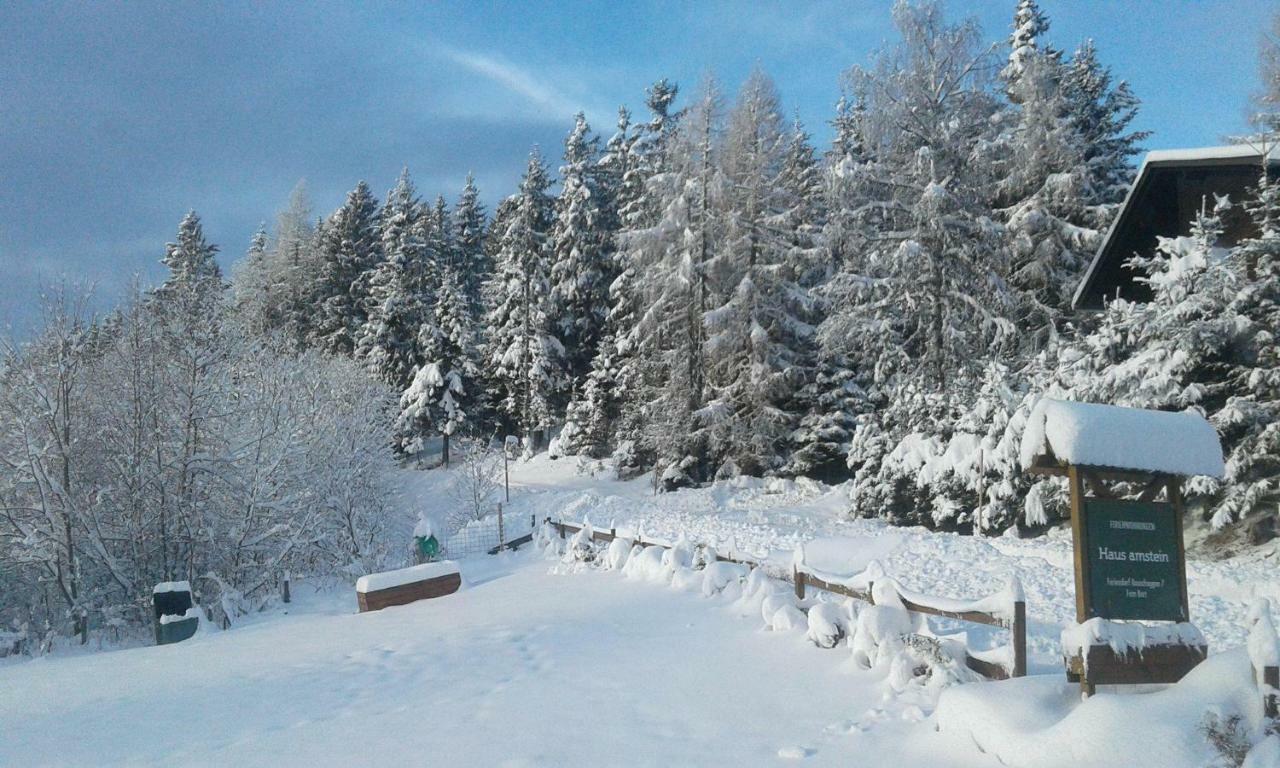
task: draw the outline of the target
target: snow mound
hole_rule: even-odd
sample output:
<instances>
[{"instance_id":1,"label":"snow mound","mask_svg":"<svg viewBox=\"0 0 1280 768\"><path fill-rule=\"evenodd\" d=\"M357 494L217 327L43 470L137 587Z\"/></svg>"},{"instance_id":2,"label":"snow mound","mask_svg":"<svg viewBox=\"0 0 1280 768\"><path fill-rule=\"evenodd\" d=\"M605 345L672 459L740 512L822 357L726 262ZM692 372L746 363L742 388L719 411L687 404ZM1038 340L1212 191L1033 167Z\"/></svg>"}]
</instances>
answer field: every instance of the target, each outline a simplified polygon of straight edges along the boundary
<instances>
[{"instance_id":1,"label":"snow mound","mask_svg":"<svg viewBox=\"0 0 1280 768\"><path fill-rule=\"evenodd\" d=\"M1022 438L1019 458L1024 469L1029 468L1037 456L1050 453L1058 460L1075 465L1108 467L1183 475L1203 475L1220 479L1224 473L1222 449L1217 433L1204 417L1191 410L1176 413L1098 404L1072 402L1043 398L1033 409Z\"/></svg>"},{"instance_id":2,"label":"snow mound","mask_svg":"<svg viewBox=\"0 0 1280 768\"><path fill-rule=\"evenodd\" d=\"M905 539L902 535L890 532L875 536L817 538L804 543L799 553L796 565L813 574L832 582L841 582L862 573L875 561L887 559L902 545Z\"/></svg>"},{"instance_id":3,"label":"snow mound","mask_svg":"<svg viewBox=\"0 0 1280 768\"><path fill-rule=\"evenodd\" d=\"M669 574L664 567L663 561L666 549L657 545L650 545L645 547L638 553L633 551L627 560L622 570L624 576L635 579L654 581L666 581Z\"/></svg>"},{"instance_id":4,"label":"snow mound","mask_svg":"<svg viewBox=\"0 0 1280 768\"><path fill-rule=\"evenodd\" d=\"M605 554L604 565L606 570L620 571L624 569L633 548L633 543L631 539L619 537L612 540Z\"/></svg>"},{"instance_id":5,"label":"snow mound","mask_svg":"<svg viewBox=\"0 0 1280 768\"><path fill-rule=\"evenodd\" d=\"M819 647L827 649L834 648L847 633L849 618L845 608L833 602L820 602L808 610L807 623L807 638Z\"/></svg>"},{"instance_id":6,"label":"snow mound","mask_svg":"<svg viewBox=\"0 0 1280 768\"><path fill-rule=\"evenodd\" d=\"M365 593L386 589L429 579L461 573L457 563L452 561L439 561L441 562L426 563L401 569L366 575L359 578L356 584L356 592Z\"/></svg>"},{"instance_id":7,"label":"snow mound","mask_svg":"<svg viewBox=\"0 0 1280 768\"><path fill-rule=\"evenodd\" d=\"M740 585L747 579L749 567L745 565L726 561L719 561L707 565L703 572L702 594L708 597L723 593L730 584Z\"/></svg>"},{"instance_id":8,"label":"snow mound","mask_svg":"<svg viewBox=\"0 0 1280 768\"><path fill-rule=\"evenodd\" d=\"M1006 765L1044 768L1115 765L1184 766L1218 765L1218 756L1200 729L1209 711L1220 717L1240 716L1249 732L1260 728L1262 714L1247 654L1240 649L1211 656L1175 685L1153 693L1123 695L1104 692L1081 702L1078 687L1055 674L949 688L941 695L935 715L940 732L971 738L974 744Z\"/></svg>"}]
</instances>

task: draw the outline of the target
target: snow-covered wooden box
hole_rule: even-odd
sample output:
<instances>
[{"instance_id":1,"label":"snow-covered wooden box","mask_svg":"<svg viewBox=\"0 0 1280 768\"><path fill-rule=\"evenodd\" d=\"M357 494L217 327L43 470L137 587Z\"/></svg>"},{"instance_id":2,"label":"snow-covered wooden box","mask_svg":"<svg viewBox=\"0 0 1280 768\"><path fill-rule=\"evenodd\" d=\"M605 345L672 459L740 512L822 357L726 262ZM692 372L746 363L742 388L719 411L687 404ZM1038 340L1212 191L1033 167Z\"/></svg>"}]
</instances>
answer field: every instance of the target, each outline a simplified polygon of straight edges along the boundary
<instances>
[{"instance_id":1,"label":"snow-covered wooden box","mask_svg":"<svg viewBox=\"0 0 1280 768\"><path fill-rule=\"evenodd\" d=\"M442 596L458 591L461 585L460 571L457 564L451 560L424 564L402 569L363 576L357 581L356 588L360 613Z\"/></svg>"},{"instance_id":2,"label":"snow-covered wooden box","mask_svg":"<svg viewBox=\"0 0 1280 768\"><path fill-rule=\"evenodd\" d=\"M178 642L188 639L196 633L199 623L199 610L194 607L190 584L186 581L175 581L156 584L153 589L153 602L155 618L155 633L157 646Z\"/></svg>"},{"instance_id":3,"label":"snow-covered wooden box","mask_svg":"<svg viewBox=\"0 0 1280 768\"><path fill-rule=\"evenodd\" d=\"M1094 685L1176 683L1207 658L1208 650L1205 638L1195 626L1189 623L1147 625L1135 623L1121 623L1095 618L1082 624L1071 626L1061 632L1068 679L1075 682L1087 682Z\"/></svg>"}]
</instances>

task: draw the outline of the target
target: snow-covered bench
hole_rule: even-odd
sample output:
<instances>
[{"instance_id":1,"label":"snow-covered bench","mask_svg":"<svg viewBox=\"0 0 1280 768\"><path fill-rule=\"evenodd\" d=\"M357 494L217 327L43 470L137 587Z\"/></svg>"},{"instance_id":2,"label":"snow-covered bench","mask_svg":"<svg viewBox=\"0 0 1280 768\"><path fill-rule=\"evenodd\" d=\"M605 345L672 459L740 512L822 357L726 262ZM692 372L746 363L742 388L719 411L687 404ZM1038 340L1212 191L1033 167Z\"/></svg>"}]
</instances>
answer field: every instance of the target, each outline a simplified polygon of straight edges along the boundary
<instances>
[{"instance_id":1,"label":"snow-covered bench","mask_svg":"<svg viewBox=\"0 0 1280 768\"><path fill-rule=\"evenodd\" d=\"M461 585L460 569L454 561L439 561L391 571L366 575L357 580L356 589L360 613L442 596L458 591Z\"/></svg>"}]
</instances>

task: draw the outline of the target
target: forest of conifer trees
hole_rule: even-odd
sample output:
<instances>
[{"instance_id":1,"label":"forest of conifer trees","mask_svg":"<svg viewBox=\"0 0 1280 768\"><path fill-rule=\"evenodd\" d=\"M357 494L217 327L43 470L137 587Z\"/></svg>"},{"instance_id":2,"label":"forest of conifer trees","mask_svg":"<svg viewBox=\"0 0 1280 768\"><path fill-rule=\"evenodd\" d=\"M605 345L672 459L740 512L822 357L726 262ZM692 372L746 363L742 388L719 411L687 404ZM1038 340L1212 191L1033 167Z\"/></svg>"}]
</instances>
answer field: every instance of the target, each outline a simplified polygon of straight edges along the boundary
<instances>
[{"instance_id":1,"label":"forest of conifer trees","mask_svg":"<svg viewBox=\"0 0 1280 768\"><path fill-rule=\"evenodd\" d=\"M449 459L450 440L525 437L527 451L548 450L671 490L748 473L849 482L850 514L964 532L1039 531L1063 517L1065 493L1058 481L1026 477L1016 463L1022 424L1040 395L1163 409L1199 408L1217 426L1229 458L1226 482L1198 481L1189 491L1196 510L1220 527L1275 510L1280 481L1280 365L1273 342L1280 326L1280 190L1264 171L1243 205L1261 233L1220 255L1218 211L1205 210L1189 236L1135 261L1155 293L1151 303L1113 302L1100 315L1072 313L1071 296L1128 188L1145 135L1132 127L1140 102L1089 41L1070 52L1055 48L1049 20L1033 0L1017 3L1011 37L993 45L973 22L948 18L937 2L896 3L898 39L843 77L830 146L817 148L766 72L754 71L732 95L710 78L691 86L660 78L646 90L643 115L620 109L611 127L567 115L563 152L532 151L518 188L488 210L473 180L454 196L424 197L406 169L382 197L361 180L337 210L318 219L302 186L225 276L194 212L183 219L164 259L170 275L104 317L90 317L74 293L50 298L43 327L28 341L5 345L0 384L0 624L55 626L68 633L143 619L148 585L173 578L204 578L230 617L251 610L283 572L361 573L401 554L392 469ZM1280 64L1275 50L1263 50L1256 142L1280 135Z\"/></svg>"}]
</instances>

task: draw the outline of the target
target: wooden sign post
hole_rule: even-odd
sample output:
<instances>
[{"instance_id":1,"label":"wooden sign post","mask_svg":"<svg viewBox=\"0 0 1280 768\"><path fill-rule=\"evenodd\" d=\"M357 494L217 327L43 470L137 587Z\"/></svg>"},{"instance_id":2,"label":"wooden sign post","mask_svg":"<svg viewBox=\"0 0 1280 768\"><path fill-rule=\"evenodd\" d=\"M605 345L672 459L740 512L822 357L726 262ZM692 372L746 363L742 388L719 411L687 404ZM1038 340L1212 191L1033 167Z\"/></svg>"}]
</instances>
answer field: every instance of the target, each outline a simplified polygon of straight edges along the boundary
<instances>
[{"instance_id":1,"label":"wooden sign post","mask_svg":"<svg viewBox=\"0 0 1280 768\"><path fill-rule=\"evenodd\" d=\"M1087 696L1100 684L1175 683L1208 656L1203 637L1190 625L1183 532L1182 477L1188 474L1221 474L1221 450L1211 426L1192 423L1199 416L1045 400L1049 408L1037 406L1024 438L1022 457L1025 470L1035 474L1065 476L1069 486L1076 595L1076 616L1081 642L1064 650L1068 678L1079 682ZM1144 426L1151 441L1169 440L1169 433L1186 432L1188 440L1213 443L1188 460L1166 445L1145 453L1141 439ZM1139 648L1105 641L1111 631L1146 639ZM1138 630L1120 631L1115 622L1144 621ZM1117 439L1130 443L1118 450L1114 443ZM1216 464L1205 456L1216 455Z\"/></svg>"}]
</instances>

